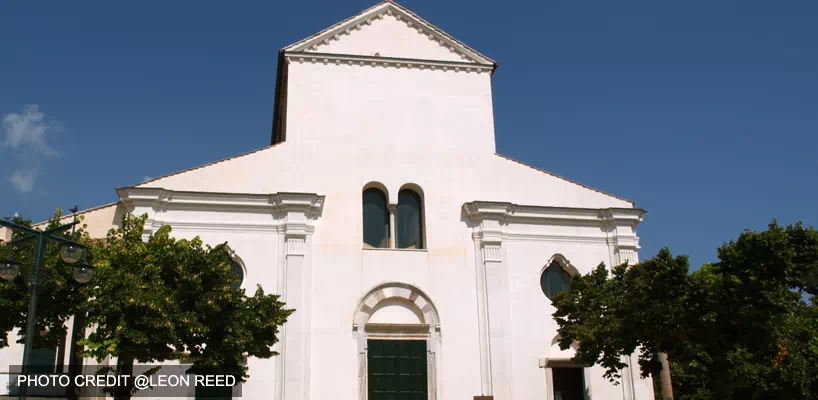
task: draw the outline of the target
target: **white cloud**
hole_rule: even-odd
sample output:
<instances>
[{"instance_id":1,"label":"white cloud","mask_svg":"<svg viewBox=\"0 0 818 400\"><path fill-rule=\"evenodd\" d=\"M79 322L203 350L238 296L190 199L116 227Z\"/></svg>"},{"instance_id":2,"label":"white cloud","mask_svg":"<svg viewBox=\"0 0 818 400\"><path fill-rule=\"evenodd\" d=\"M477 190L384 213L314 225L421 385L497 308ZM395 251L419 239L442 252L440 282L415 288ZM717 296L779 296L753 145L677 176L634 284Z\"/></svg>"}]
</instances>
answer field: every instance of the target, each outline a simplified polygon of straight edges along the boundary
<instances>
[{"instance_id":1,"label":"white cloud","mask_svg":"<svg viewBox=\"0 0 818 400\"><path fill-rule=\"evenodd\" d=\"M16 190L20 192L25 193L32 191L34 186L34 180L36 176L35 172L30 170L26 171L22 170L17 171L11 176L10 181L14 186Z\"/></svg>"},{"instance_id":2,"label":"white cloud","mask_svg":"<svg viewBox=\"0 0 818 400\"><path fill-rule=\"evenodd\" d=\"M39 111L38 105L27 105L22 113L10 113L5 116L3 121L6 131L6 137L4 145L13 149L17 149L22 146L27 146L36 151L51 156L58 155L57 151L53 149L48 145L46 136L49 131L57 131L61 130L61 123L54 121L46 121L44 112Z\"/></svg>"},{"instance_id":3,"label":"white cloud","mask_svg":"<svg viewBox=\"0 0 818 400\"><path fill-rule=\"evenodd\" d=\"M142 177L142 179L143 183L145 181L151 180L153 178L150 176L146 176L148 175Z\"/></svg>"}]
</instances>

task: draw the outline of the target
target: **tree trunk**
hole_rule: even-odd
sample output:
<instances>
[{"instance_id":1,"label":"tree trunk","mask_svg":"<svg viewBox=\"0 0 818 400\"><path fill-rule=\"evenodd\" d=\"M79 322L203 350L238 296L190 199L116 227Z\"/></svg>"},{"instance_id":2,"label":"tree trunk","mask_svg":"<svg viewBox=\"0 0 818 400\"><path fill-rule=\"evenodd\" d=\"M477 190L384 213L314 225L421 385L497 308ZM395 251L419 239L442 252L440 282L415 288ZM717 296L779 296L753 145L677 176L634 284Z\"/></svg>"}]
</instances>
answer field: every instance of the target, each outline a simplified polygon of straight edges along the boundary
<instances>
[{"instance_id":1,"label":"tree trunk","mask_svg":"<svg viewBox=\"0 0 818 400\"><path fill-rule=\"evenodd\" d=\"M673 400L673 392L671 382L671 377L670 368L668 360L666 353L659 353L659 359L662 365L662 369L660 375L662 390L662 400Z\"/></svg>"},{"instance_id":2,"label":"tree trunk","mask_svg":"<svg viewBox=\"0 0 818 400\"><path fill-rule=\"evenodd\" d=\"M80 389L74 385L76 377L82 374L83 362L83 358L80 353L84 350L77 342L85 337L85 328L86 314L83 310L74 315L74 322L72 330L71 341L70 345L71 353L69 356L69 362L68 373L70 377L69 387L67 389L67 396L69 400L79 400Z\"/></svg>"},{"instance_id":3,"label":"tree trunk","mask_svg":"<svg viewBox=\"0 0 818 400\"><path fill-rule=\"evenodd\" d=\"M130 400L132 395L133 381L133 368L134 358L126 355L120 355L117 362L117 375L120 376L126 375L130 377L125 385L115 387L113 394L114 400Z\"/></svg>"}]
</instances>

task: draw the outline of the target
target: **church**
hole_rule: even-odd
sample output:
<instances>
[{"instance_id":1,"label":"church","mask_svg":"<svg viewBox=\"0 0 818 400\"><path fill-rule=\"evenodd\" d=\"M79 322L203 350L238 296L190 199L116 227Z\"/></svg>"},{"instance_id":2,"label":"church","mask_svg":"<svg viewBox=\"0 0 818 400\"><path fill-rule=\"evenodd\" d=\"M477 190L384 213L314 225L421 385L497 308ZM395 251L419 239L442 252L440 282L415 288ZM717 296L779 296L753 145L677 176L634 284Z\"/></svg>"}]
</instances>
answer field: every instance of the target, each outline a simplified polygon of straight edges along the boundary
<instances>
[{"instance_id":1,"label":"church","mask_svg":"<svg viewBox=\"0 0 818 400\"><path fill-rule=\"evenodd\" d=\"M115 190L120 201L80 212L92 236L101 237L119 222L123 213L148 214L144 235L170 224L177 238L200 238L211 245L228 242L244 289L251 291L258 285L279 295L294 312L283 328L276 358L247 360L250 378L242 387L243 398L279 400L491 399L502 400L653 399L652 380L640 378L635 355L625 360L629 367L616 385L607 381L600 366L578 365L571 361L575 348L560 350L550 297L565 289L572 276L588 272L602 262L609 266L638 260L639 239L635 232L645 213L631 202L496 153L491 80L498 64L397 3L388 0L279 50L272 135L266 147ZM1 364L19 364L23 347L16 345L0 351ZM56 360L68 349L56 349Z\"/></svg>"}]
</instances>

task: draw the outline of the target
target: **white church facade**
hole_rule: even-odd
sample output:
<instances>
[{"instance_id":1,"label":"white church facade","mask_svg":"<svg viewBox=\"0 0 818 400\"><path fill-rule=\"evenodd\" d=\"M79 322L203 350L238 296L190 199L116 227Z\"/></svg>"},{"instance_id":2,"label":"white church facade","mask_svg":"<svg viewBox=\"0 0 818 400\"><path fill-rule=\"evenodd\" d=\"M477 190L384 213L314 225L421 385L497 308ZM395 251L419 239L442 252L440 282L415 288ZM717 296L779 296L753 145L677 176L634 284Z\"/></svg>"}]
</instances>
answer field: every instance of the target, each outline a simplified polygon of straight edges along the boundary
<instances>
[{"instance_id":1,"label":"white church facade","mask_svg":"<svg viewBox=\"0 0 818 400\"><path fill-rule=\"evenodd\" d=\"M571 275L588 272L602 262L609 266L638 259L639 241L635 231L645 212L629 201L582 185L496 153L491 82L497 64L394 2L385 1L279 51L273 136L267 147L116 190L120 201L83 212L92 235L100 237L125 213L148 214L145 235L170 224L176 237L200 237L207 244L228 242L243 276L242 287L250 291L258 285L279 295L295 311L282 331L278 357L248 360L250 380L242 386L243 398L279 400L486 399L508 400L653 399L652 381L639 378L635 355L617 386L605 380L602 367L575 365L570 360L574 350L559 350L550 296L562 289ZM19 364L23 350L15 346L0 350L2 365Z\"/></svg>"}]
</instances>

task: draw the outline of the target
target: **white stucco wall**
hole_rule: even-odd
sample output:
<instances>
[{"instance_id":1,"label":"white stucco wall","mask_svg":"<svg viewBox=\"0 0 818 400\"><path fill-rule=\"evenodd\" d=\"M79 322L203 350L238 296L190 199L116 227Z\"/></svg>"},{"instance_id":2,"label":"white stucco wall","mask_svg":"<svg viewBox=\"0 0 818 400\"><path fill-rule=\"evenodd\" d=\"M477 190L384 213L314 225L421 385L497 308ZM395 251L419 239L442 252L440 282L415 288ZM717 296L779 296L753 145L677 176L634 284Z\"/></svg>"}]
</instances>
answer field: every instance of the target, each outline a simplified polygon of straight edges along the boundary
<instances>
[{"instance_id":1,"label":"white stucco wall","mask_svg":"<svg viewBox=\"0 0 818 400\"><path fill-rule=\"evenodd\" d=\"M205 192L217 185L220 191L237 193L314 192L318 186L332 199L337 191L353 192L357 204L358 190L369 181L379 181L388 187L391 202L396 202L398 189L404 184L414 182L428 192L448 192L446 198L458 207L468 200L487 199L525 204L599 208L608 207L632 207L631 203L586 188L496 155L495 150L490 79L488 74L340 65L290 63L287 126L287 141L276 146L225 162L150 182L143 186ZM341 165L344 173L337 173Z\"/></svg>"},{"instance_id":2,"label":"white stucco wall","mask_svg":"<svg viewBox=\"0 0 818 400\"><path fill-rule=\"evenodd\" d=\"M440 311L442 338L438 362L440 398L462 398L481 394L474 247L472 232L462 214L462 204L478 199L529 205L591 208L632 207L631 203L589 189L494 154L490 75L327 64L290 63L287 141L272 148L196 170L151 182L143 186L176 190L266 193L302 192L323 194L327 199L313 237L311 339L311 398L359 398L359 369L355 339L350 330L350 312L370 288L385 282L405 282L426 292ZM548 356L550 343L556 333L552 307L539 288L539 272L554 253L563 253L584 273L602 262L612 262L603 235L598 243L573 243L567 240L507 244L508 289L489 286L490 290L509 290L506 347L492 348L495 376L495 390L497 398L532 399L546 398L544 370L538 367L537 360ZM361 190L373 180L386 186L391 203L396 203L398 190L407 183L417 184L424 192L427 251L362 250ZM623 389L606 383L596 367L590 381L592 393L609 398L624 398ZM544 229L557 237L575 234L584 227L557 223ZM599 227L590 228L599 236Z\"/></svg>"},{"instance_id":3,"label":"white stucco wall","mask_svg":"<svg viewBox=\"0 0 818 400\"><path fill-rule=\"evenodd\" d=\"M251 378L244 390L245 399L363 399L360 331L353 329L353 318L365 295L380 284L397 283L418 289L432 302L439 318L439 335L433 326L429 349L434 348L434 398L463 399L482 394L494 394L496 399L548 399L547 370L539 365L542 360L566 355L552 347L557 327L551 315L554 309L539 287L540 273L555 254L561 254L582 274L599 265L638 260L638 240L633 229L642 217L628 201L608 195L495 154L491 77L483 61L482 73L448 64L409 67L384 59L378 62L303 55L292 56L287 67L287 141L272 147L121 190L122 210L149 214L148 232L165 224L173 225L175 237L199 237L211 246L227 241L246 267L245 289L261 284L267 292L286 293L287 303L298 310L288 324L283 358L249 361ZM390 204L396 203L399 190L409 183L423 190L426 250L363 249L361 191L371 181L386 187ZM399 20L387 16L329 41L314 52L364 56L397 57L480 64L461 57L434 41ZM585 373L593 399L646 399L653 395L650 382L634 379L614 387L602 378L602 370L595 366ZM382 309L369 322L408 323L420 311L408 306ZM305 199L274 195L282 193L310 193L310 212L303 214ZM108 230L108 217L92 221L86 220L94 233ZM485 207L475 205L471 214L463 206L474 201L493 202Z\"/></svg>"}]
</instances>

